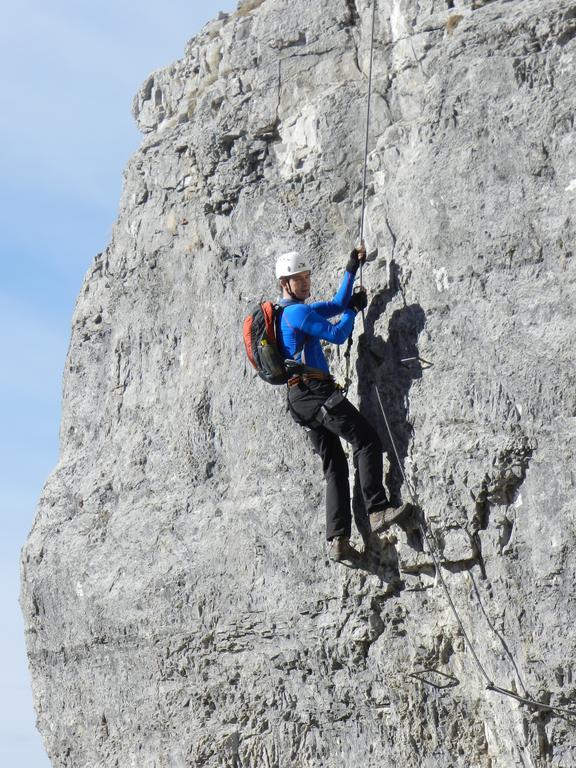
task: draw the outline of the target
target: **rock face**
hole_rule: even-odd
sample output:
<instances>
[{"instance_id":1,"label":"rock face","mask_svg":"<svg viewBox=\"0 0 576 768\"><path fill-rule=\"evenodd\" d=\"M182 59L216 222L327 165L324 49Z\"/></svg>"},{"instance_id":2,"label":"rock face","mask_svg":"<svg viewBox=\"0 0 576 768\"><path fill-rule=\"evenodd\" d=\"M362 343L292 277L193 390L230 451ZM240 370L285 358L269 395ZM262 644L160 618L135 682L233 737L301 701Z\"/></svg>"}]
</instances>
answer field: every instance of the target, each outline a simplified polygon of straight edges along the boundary
<instances>
[{"instance_id":1,"label":"rock face","mask_svg":"<svg viewBox=\"0 0 576 768\"><path fill-rule=\"evenodd\" d=\"M109 247L95 258L78 299L65 375L60 461L46 485L23 557L22 605L40 730L54 767L233 768L519 767L576 765L575 721L487 690L487 681L554 706L576 708L575 549L576 380L574 362L576 284L574 207L576 203L576 0L379 0L377 11L366 230L373 259L363 272L371 300L355 358L358 385L350 396L379 428L385 445L390 491L407 499L375 392L379 390L408 482L414 486L426 515L445 582L477 656L476 662L435 573L429 549L416 528L383 537L381 562L353 572L328 563L323 535L323 477L303 431L284 413L285 393L254 379L243 353L240 322L259 298L274 296L273 265L278 252L300 248L313 260L315 297L334 292L359 226L371 8L367 0L249 0L204 28L175 65L150 77L135 98L134 113L145 139L127 168L119 215ZM344 364L332 350L333 371L341 378Z\"/></svg>"}]
</instances>

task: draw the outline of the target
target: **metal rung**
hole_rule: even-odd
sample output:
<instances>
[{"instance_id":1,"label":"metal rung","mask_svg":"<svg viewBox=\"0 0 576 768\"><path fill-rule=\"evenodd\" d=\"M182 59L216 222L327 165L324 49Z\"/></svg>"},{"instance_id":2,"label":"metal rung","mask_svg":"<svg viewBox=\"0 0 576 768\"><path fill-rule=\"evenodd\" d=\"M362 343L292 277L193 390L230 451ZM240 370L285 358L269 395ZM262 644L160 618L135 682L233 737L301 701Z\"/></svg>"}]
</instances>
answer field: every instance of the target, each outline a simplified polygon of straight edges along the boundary
<instances>
[{"instance_id":1,"label":"metal rung","mask_svg":"<svg viewBox=\"0 0 576 768\"><path fill-rule=\"evenodd\" d=\"M432 668L410 673L409 676L436 689L440 690L458 686L460 683L459 679L453 676L433 668ZM426 678L427 675L436 675L448 682L442 683Z\"/></svg>"}]
</instances>

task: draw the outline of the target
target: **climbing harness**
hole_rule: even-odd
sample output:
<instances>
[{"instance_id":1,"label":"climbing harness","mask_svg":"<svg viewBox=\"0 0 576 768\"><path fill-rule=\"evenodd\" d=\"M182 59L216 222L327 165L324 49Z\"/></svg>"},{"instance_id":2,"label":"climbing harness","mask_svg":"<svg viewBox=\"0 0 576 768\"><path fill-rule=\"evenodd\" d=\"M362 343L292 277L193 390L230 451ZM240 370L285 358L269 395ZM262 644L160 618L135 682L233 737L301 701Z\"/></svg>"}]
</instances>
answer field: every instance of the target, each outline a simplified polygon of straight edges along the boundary
<instances>
[{"instance_id":1,"label":"climbing harness","mask_svg":"<svg viewBox=\"0 0 576 768\"><path fill-rule=\"evenodd\" d=\"M519 702L543 711L556 712L568 718L576 718L576 710L560 706L550 705L536 701L528 696L521 696L512 691L497 685L493 682L479 659L474 646L466 630L441 571L441 568L432 532L427 522L415 488L407 478L402 465L389 422L384 408L378 387L374 383L374 387L394 454L402 477L408 489L412 502L421 512L422 520L419 524L420 531L426 543L434 564L436 576L444 591L450 607L478 669L486 683L486 689L513 699ZM411 676L416 676L422 673L416 673Z\"/></svg>"}]
</instances>

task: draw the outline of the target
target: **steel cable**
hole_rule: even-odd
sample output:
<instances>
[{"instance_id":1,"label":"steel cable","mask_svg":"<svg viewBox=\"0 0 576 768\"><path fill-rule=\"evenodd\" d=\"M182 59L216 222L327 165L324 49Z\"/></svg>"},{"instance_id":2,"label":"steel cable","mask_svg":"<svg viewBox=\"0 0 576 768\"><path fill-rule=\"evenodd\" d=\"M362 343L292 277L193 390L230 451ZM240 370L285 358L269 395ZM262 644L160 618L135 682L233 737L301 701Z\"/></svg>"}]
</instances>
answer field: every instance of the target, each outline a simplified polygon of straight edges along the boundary
<instances>
[{"instance_id":1,"label":"steel cable","mask_svg":"<svg viewBox=\"0 0 576 768\"><path fill-rule=\"evenodd\" d=\"M364 225L366 201L367 171L367 165L369 149L369 138L371 113L373 67L375 32L376 4L376 0L374 0L372 14L370 56L369 63L368 92L365 137L363 173L361 214L360 227L360 243L364 244ZM360 264L360 285L362 285L362 264Z\"/></svg>"},{"instance_id":2,"label":"steel cable","mask_svg":"<svg viewBox=\"0 0 576 768\"><path fill-rule=\"evenodd\" d=\"M423 522L419 523L419 527L426 543L433 561L436 575L438 580L442 586L451 609L478 669L486 682L486 689L514 699L520 702L544 711L557 712L567 717L576 718L576 711L565 707L551 705L536 701L528 697L521 696L509 690L496 685L492 681L481 662L477 654L474 646L466 630L441 571L441 566L435 548L435 544L431 530L428 525L416 491L406 477L399 455L378 387L374 383L374 387L388 434L401 475L408 490L412 503L418 508Z\"/></svg>"},{"instance_id":3,"label":"steel cable","mask_svg":"<svg viewBox=\"0 0 576 768\"><path fill-rule=\"evenodd\" d=\"M373 0L371 31L371 38L369 64L368 89L364 153L362 191L361 218L360 219L360 245L364 246L364 232L366 201L367 170L369 147L369 141L371 114L373 67L375 33L376 5L377 0ZM363 289L363 262L360 262L359 271L359 286ZM365 312L363 308L361 315L362 315L362 330L365 331Z\"/></svg>"}]
</instances>

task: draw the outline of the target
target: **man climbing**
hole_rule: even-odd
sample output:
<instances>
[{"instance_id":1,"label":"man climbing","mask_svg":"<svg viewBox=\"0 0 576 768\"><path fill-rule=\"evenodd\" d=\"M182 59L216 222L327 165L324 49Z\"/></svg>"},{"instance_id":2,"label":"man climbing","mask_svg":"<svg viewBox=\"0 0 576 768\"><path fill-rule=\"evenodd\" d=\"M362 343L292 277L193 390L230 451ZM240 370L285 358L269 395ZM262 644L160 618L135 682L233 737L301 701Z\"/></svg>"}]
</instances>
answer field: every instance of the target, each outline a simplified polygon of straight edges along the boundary
<instances>
[{"instance_id":1,"label":"man climbing","mask_svg":"<svg viewBox=\"0 0 576 768\"><path fill-rule=\"evenodd\" d=\"M355 470L373 533L381 531L402 519L410 511L408 503L396 509L390 506L383 484L382 446L376 431L351 403L331 375L320 341L342 344L352 334L356 314L367 306L367 296L364 289L353 292L354 279L360 264L365 261L366 252L363 245L351 252L341 285L331 301L305 304L311 293L311 271L309 263L297 252L284 254L276 261L276 275L282 291L280 304L283 308L279 325L278 342L285 359L294 359L306 367L288 381L288 407L295 421L306 428L314 449L321 456L326 484L326 537L330 543L330 558L337 562L350 562L359 558L359 552L350 544L351 526L351 509L347 459L340 441L341 437L352 445ZM361 531L366 545L370 545L370 531ZM339 322L331 323L328 318L339 316Z\"/></svg>"}]
</instances>

